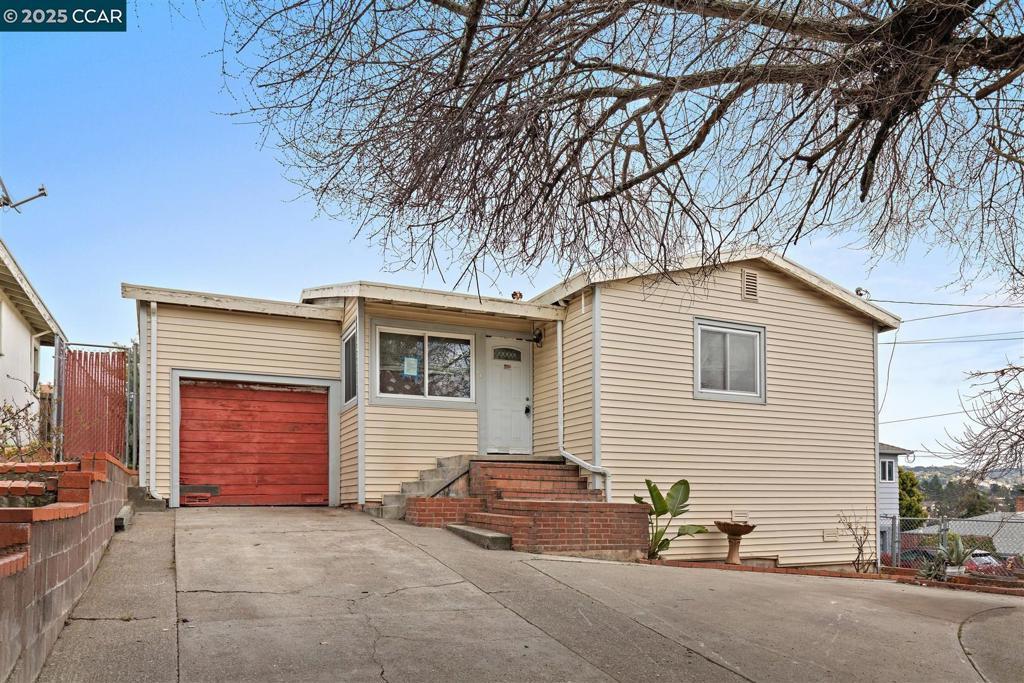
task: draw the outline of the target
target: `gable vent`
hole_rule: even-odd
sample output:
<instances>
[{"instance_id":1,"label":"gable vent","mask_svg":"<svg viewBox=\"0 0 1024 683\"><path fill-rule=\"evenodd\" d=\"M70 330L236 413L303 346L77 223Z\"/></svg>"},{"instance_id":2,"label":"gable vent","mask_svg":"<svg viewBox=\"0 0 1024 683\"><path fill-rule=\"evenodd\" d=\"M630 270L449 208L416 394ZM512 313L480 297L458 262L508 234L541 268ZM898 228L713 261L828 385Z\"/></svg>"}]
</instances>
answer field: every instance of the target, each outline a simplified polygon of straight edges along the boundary
<instances>
[{"instance_id":1,"label":"gable vent","mask_svg":"<svg viewBox=\"0 0 1024 683\"><path fill-rule=\"evenodd\" d=\"M744 269L741 272L741 299L745 300L758 301L758 272Z\"/></svg>"}]
</instances>

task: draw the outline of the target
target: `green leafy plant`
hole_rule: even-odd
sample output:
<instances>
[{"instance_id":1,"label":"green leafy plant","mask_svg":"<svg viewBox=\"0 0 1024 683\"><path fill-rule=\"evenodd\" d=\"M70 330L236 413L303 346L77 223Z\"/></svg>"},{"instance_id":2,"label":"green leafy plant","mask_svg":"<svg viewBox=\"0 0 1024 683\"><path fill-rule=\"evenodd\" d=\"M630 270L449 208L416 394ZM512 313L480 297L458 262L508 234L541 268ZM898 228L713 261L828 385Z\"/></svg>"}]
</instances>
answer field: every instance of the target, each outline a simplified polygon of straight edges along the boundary
<instances>
[{"instance_id":1,"label":"green leafy plant","mask_svg":"<svg viewBox=\"0 0 1024 683\"><path fill-rule=\"evenodd\" d=\"M648 505L649 529L649 540L648 559L658 559L663 551L667 549L675 539L681 536L692 536L709 531L703 525L682 524L677 527L674 535L667 535L670 527L675 519L688 511L688 502L690 494L690 486L688 480L682 479L671 486L667 494L663 494L657 485L651 479L645 481L651 500L649 502L639 495L633 495L636 503Z\"/></svg>"}]
</instances>

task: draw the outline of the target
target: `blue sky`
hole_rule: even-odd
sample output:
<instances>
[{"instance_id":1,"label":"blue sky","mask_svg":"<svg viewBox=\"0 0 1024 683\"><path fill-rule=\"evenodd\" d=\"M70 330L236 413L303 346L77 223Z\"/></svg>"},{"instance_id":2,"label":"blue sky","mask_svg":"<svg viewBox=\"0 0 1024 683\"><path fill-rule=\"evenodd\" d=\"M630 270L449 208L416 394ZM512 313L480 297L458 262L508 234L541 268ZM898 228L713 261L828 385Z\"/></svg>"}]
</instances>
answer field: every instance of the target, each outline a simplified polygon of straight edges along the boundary
<instances>
[{"instance_id":1,"label":"blue sky","mask_svg":"<svg viewBox=\"0 0 1024 683\"><path fill-rule=\"evenodd\" d=\"M14 197L31 194L44 181L52 196L26 205L22 214L0 213L0 233L73 341L100 343L129 341L135 333L134 305L118 296L121 281L292 300L303 287L353 279L382 280L444 288L441 279L418 272L385 273L379 250L354 233L353 225L316 216L316 207L285 180L273 147L261 147L260 129L224 114L238 109L221 80L219 53L224 22L210 6L201 17L173 15L160 1L134 11L126 34L0 34L0 172ZM1024 341L994 343L942 344L897 347L890 377L881 421L959 411L958 392L966 392L963 371L995 367L1024 354ZM848 288L864 286L878 299L957 302L999 301L984 284L964 293L942 289L957 274L945 255L916 248L901 262L885 261L870 271L866 253L844 247L845 241L820 239L793 248L789 256ZM1002 309L906 324L899 334L905 340L1008 331L1024 337L1024 309ZM949 417L881 424L882 439L912 448L933 446L946 428L956 430L963 417ZM553 270L530 281L501 278L493 294L508 295L514 288L533 293L551 284L559 275ZM956 310L885 304L904 319ZM880 347L880 358L884 367L892 347Z\"/></svg>"}]
</instances>

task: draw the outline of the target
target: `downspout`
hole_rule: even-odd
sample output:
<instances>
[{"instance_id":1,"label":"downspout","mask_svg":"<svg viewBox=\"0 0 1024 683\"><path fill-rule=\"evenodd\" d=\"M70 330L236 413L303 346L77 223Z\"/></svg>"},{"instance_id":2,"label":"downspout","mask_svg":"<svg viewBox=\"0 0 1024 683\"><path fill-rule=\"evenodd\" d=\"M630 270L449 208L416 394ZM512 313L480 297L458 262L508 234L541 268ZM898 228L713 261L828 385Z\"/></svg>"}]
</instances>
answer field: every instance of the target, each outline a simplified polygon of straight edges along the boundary
<instances>
[{"instance_id":1,"label":"downspout","mask_svg":"<svg viewBox=\"0 0 1024 683\"><path fill-rule=\"evenodd\" d=\"M356 332L357 356L356 364L358 368L357 379L357 503L361 506L366 504L365 424L366 420L366 405L369 394L367 379L368 375L366 345L365 310L365 300L362 296L357 301L357 328Z\"/></svg>"},{"instance_id":2,"label":"downspout","mask_svg":"<svg viewBox=\"0 0 1024 683\"><path fill-rule=\"evenodd\" d=\"M139 332L139 355L137 362L139 377L139 393L136 414L139 433L138 448L136 455L138 471L138 485L147 488L148 474L148 459L147 455L149 439L148 420L141 414L144 409L148 410L148 394L149 372L143 354L148 352L149 347L146 310L142 306L143 302L137 300L137 321Z\"/></svg>"},{"instance_id":3,"label":"downspout","mask_svg":"<svg viewBox=\"0 0 1024 683\"><path fill-rule=\"evenodd\" d=\"M157 453L156 444L157 422L156 398L157 390L157 302L150 302L150 316L149 341L150 361L148 401L149 415L149 432L148 436L149 456L149 491L151 496L158 500L164 500L157 491L156 478L156 459Z\"/></svg>"},{"instance_id":4,"label":"downspout","mask_svg":"<svg viewBox=\"0 0 1024 683\"><path fill-rule=\"evenodd\" d=\"M874 403L874 464L873 468L874 474L874 500L875 504L874 517L875 523L876 571L881 572L881 549L879 545L880 536L879 495L880 458L879 453L879 416L878 385L879 381L878 372L878 324L873 326L873 353L874 395L873 399ZM890 552L895 549L896 539L890 539ZM897 468L897 483L898 481L898 466Z\"/></svg>"},{"instance_id":5,"label":"downspout","mask_svg":"<svg viewBox=\"0 0 1024 683\"><path fill-rule=\"evenodd\" d=\"M601 400L602 396L601 387L601 306L600 285L595 283L591 309L592 321L591 339L592 349L592 439L593 465L601 466L601 452L602 448L601 439Z\"/></svg>"},{"instance_id":6,"label":"downspout","mask_svg":"<svg viewBox=\"0 0 1024 683\"><path fill-rule=\"evenodd\" d=\"M606 469L594 464L588 463L566 450L564 443L563 372L563 321L559 319L556 323L556 363L557 385L557 440L560 455L568 461L593 474L599 475L603 478L606 503L611 501L611 475Z\"/></svg>"}]
</instances>

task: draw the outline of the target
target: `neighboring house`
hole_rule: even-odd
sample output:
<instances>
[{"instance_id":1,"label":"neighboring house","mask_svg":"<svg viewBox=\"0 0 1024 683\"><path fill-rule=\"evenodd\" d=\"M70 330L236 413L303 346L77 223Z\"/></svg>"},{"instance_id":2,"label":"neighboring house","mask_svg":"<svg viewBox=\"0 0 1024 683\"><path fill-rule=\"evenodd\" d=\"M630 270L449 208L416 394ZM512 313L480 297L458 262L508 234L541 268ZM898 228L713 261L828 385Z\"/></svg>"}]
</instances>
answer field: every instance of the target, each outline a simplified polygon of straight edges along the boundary
<instances>
[{"instance_id":1,"label":"neighboring house","mask_svg":"<svg viewBox=\"0 0 1024 683\"><path fill-rule=\"evenodd\" d=\"M964 519L951 519L946 522L948 532L952 532L964 537L990 537L996 553L1003 556L1017 556L1024 557L1024 496L1017 496L1015 512L992 512ZM941 533L942 525L930 525L905 533L928 536Z\"/></svg>"},{"instance_id":2,"label":"neighboring house","mask_svg":"<svg viewBox=\"0 0 1024 683\"><path fill-rule=\"evenodd\" d=\"M710 525L717 519L749 519L759 526L743 543L745 554L793 565L846 563L853 557L852 542L838 532L838 513L861 515L873 527L877 519L876 334L897 327L898 318L779 255L732 255L706 282L682 272L671 281L624 272L597 282L575 276L527 302L362 282L307 288L297 304L123 284L123 296L137 300L142 362L142 477L152 491L172 504L292 503L375 504L445 456L488 453L566 455L608 470L610 497L628 503L650 477L666 486L685 476L692 484L691 509L685 521ZM724 555L725 538L718 533L678 542L668 555L712 559ZM258 471L271 474L263 484L230 489L232 473L253 472L254 454L265 454ZM699 267L696 258L679 269Z\"/></svg>"},{"instance_id":3,"label":"neighboring house","mask_svg":"<svg viewBox=\"0 0 1024 683\"><path fill-rule=\"evenodd\" d=\"M0 401L23 406L28 402L37 403L35 395L40 376L40 346L53 346L66 340L59 326L4 243L0 240Z\"/></svg>"},{"instance_id":4,"label":"neighboring house","mask_svg":"<svg viewBox=\"0 0 1024 683\"><path fill-rule=\"evenodd\" d=\"M912 455L914 451L879 442L878 446L879 464L878 499L878 511L879 523L878 528L879 538L878 545L880 553L891 553L893 549L893 539L900 529L899 486L899 475L898 456L903 455Z\"/></svg>"}]
</instances>

